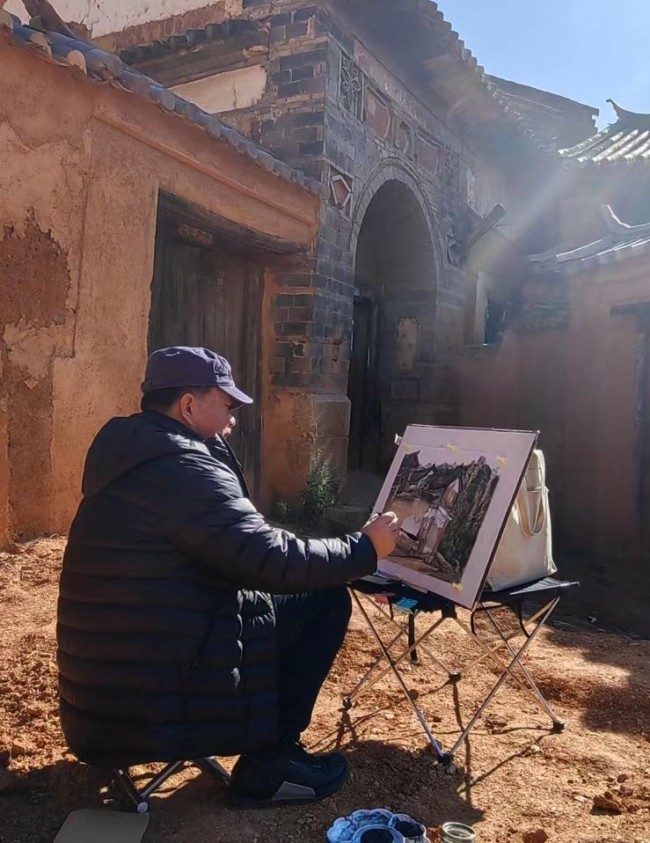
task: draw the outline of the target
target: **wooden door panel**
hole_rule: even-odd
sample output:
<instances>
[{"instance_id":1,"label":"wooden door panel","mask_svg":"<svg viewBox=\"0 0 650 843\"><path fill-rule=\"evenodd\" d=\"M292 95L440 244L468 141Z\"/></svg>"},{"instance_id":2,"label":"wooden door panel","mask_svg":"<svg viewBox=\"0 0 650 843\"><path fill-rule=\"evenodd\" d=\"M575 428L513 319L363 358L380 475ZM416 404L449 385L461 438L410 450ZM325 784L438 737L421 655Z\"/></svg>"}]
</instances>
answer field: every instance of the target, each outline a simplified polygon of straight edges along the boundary
<instances>
[{"instance_id":1,"label":"wooden door panel","mask_svg":"<svg viewBox=\"0 0 650 843\"><path fill-rule=\"evenodd\" d=\"M148 343L150 352L157 348L173 345L191 345L207 347L228 358L238 385L254 399L258 398L259 356L259 334L261 327L261 282L259 268L244 256L218 248L206 248L185 242L176 236L176 227L163 221L157 232ZM260 413L258 404L237 411L237 422L231 443L242 463L251 488L255 489L259 480L259 463Z\"/></svg>"}]
</instances>

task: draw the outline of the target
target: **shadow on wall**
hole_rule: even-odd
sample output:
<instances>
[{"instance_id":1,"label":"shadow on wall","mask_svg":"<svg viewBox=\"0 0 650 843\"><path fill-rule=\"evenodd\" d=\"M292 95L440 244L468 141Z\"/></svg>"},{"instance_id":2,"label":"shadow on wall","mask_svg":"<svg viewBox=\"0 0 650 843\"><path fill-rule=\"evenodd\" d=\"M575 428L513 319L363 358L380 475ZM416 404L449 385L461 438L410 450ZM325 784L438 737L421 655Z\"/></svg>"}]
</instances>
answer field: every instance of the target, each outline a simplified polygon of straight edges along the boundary
<instances>
[{"instance_id":1,"label":"shadow on wall","mask_svg":"<svg viewBox=\"0 0 650 843\"><path fill-rule=\"evenodd\" d=\"M554 552L560 578L580 581L580 588L570 589L562 599L561 607L562 613L574 615L586 622L591 618L596 618L596 626L603 626L609 631L618 631L650 639L650 613L648 609L648 596L650 592L650 569L647 561L628 559L599 559L562 551L563 541L554 535L555 546L560 549Z\"/></svg>"}]
</instances>

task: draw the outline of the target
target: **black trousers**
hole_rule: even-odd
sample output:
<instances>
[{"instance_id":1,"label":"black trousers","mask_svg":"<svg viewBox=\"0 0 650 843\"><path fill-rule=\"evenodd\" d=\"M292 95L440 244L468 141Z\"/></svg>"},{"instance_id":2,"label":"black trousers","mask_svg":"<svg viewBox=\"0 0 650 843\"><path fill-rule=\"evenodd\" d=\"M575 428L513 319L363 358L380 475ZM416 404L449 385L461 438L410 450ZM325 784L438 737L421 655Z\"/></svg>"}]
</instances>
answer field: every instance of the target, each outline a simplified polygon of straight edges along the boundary
<instances>
[{"instance_id":1,"label":"black trousers","mask_svg":"<svg viewBox=\"0 0 650 843\"><path fill-rule=\"evenodd\" d=\"M351 615L351 599L347 588L343 587L302 594L274 597L277 621L278 643L279 697L280 734L282 742L295 742L310 723L314 706L322 685L343 642Z\"/></svg>"}]
</instances>

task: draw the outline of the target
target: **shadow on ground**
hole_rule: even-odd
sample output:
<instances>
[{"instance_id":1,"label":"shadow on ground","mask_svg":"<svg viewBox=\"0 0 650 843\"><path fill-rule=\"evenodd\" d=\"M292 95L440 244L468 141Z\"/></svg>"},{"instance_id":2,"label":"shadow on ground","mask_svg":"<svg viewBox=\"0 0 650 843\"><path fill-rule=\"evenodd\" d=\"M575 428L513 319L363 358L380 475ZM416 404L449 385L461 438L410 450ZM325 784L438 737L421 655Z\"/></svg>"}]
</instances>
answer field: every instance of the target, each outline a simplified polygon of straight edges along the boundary
<instances>
[{"instance_id":1,"label":"shadow on ground","mask_svg":"<svg viewBox=\"0 0 650 843\"><path fill-rule=\"evenodd\" d=\"M144 840L157 842L191 840L195 843L235 840L245 843L257 841L323 841L327 829L336 818L361 808L386 807L414 814L428 826L436 826L449 819L472 824L483 815L464 798L461 778L441 771L430 753L423 750L411 751L381 742L359 741L345 746L351 769L349 781L338 794L322 803L257 811L236 811L226 806L224 786L211 777L190 769L169 781L158 795L150 798L151 821ZM120 792L110 787L110 772L65 760L28 774L21 779L18 789L0 801L0 823L3 843L51 843L70 812L82 808L104 808L112 810L130 810ZM367 794L373 794L369 804Z\"/></svg>"}]
</instances>

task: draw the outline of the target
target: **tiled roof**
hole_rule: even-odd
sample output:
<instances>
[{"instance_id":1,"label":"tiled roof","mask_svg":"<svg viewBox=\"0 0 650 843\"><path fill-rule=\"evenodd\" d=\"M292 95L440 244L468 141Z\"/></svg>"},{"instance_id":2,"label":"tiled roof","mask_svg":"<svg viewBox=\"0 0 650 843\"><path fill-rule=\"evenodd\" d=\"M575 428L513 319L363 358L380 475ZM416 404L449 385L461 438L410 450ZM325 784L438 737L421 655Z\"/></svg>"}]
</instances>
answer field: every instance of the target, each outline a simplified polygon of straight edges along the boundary
<instances>
[{"instance_id":1,"label":"tiled roof","mask_svg":"<svg viewBox=\"0 0 650 843\"><path fill-rule=\"evenodd\" d=\"M650 254L650 223L633 226L629 226L618 219L609 205L604 205L602 209L608 232L598 240L569 251L557 253L553 250L542 254L529 256L529 260L536 271L544 273L552 272L572 275L585 272L607 264L643 255Z\"/></svg>"},{"instance_id":2,"label":"tiled roof","mask_svg":"<svg viewBox=\"0 0 650 843\"><path fill-rule=\"evenodd\" d=\"M465 44L458 32L454 30L451 23L446 20L437 3L432 0L397 0L398 4L415 6L423 21L433 24L435 28L445 36L447 44L451 52L456 54L468 70L485 89L502 111L508 115L514 123L518 124L524 134L531 136L530 131L525 128L517 112L508 102L498 85L492 81L471 51Z\"/></svg>"},{"instance_id":3,"label":"tiled roof","mask_svg":"<svg viewBox=\"0 0 650 843\"><path fill-rule=\"evenodd\" d=\"M120 50L119 57L128 64L136 64L141 61L159 57L173 53L179 50L193 49L209 42L224 40L232 37L259 33L261 26L259 22L246 19L234 19L219 23L211 23L202 28L189 29L180 34L172 35L165 39L159 39L137 46Z\"/></svg>"},{"instance_id":4,"label":"tiled roof","mask_svg":"<svg viewBox=\"0 0 650 843\"><path fill-rule=\"evenodd\" d=\"M108 84L153 102L163 110L198 126L215 139L228 143L259 166L281 178L299 185L317 195L323 195L326 187L277 159L213 115L204 111L143 74L131 69L116 55L99 49L88 43L53 32L44 32L22 25L18 18L0 9L0 31L8 32L11 44L33 51L52 63L69 67L82 72L88 79Z\"/></svg>"},{"instance_id":5,"label":"tiled roof","mask_svg":"<svg viewBox=\"0 0 650 843\"><path fill-rule=\"evenodd\" d=\"M612 100L608 100L615 110L617 121L587 140L570 148L559 151L562 157L582 164L587 163L599 164L628 163L643 161L650 161L650 114L641 114L627 111L619 106Z\"/></svg>"},{"instance_id":6,"label":"tiled roof","mask_svg":"<svg viewBox=\"0 0 650 843\"><path fill-rule=\"evenodd\" d=\"M433 0L392 0L396 11L414 11L425 26L442 39L448 51L447 57L442 57L442 62L447 65L447 59L457 59L483 90L484 95L493 102L497 113L507 117L511 124L515 125L522 134L537 143L531 131L521 119L517 109L513 107L498 85L493 82L450 24ZM192 49L208 42L227 38L232 34L243 34L259 30L262 22L245 19L233 19L220 24L210 24L202 29L189 29L184 33L123 50L119 54L125 61L135 63L171 54L180 50ZM433 62L438 60L438 44L432 44Z\"/></svg>"}]
</instances>

